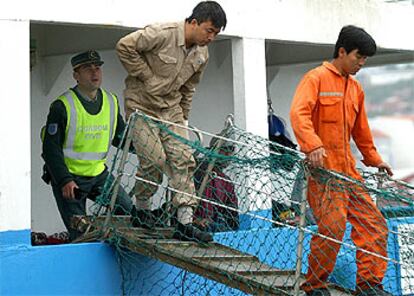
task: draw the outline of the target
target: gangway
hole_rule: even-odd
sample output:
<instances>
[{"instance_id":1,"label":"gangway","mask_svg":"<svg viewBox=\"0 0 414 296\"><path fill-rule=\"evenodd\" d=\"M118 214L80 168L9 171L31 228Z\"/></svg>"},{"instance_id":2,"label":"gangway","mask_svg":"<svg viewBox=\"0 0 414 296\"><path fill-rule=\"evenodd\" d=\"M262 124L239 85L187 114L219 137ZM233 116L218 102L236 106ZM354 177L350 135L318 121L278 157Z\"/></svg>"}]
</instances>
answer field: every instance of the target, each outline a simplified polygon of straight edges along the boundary
<instances>
[{"instance_id":1,"label":"gangway","mask_svg":"<svg viewBox=\"0 0 414 296\"><path fill-rule=\"evenodd\" d=\"M280 270L260 261L257 257L215 242L205 243L190 242L173 239L173 227L166 227L151 229L126 227L129 223L130 216L111 216L111 227L103 233L104 217L87 217L77 216L77 226L88 230L86 234L77 241L84 241L100 239L108 242L116 241L118 246L138 254L150 257L209 279L253 295L294 295L295 275L295 270ZM332 284L329 288L331 295L352 295L352 293ZM304 275L299 278L300 283L304 281ZM301 291L299 295L305 295Z\"/></svg>"}]
</instances>

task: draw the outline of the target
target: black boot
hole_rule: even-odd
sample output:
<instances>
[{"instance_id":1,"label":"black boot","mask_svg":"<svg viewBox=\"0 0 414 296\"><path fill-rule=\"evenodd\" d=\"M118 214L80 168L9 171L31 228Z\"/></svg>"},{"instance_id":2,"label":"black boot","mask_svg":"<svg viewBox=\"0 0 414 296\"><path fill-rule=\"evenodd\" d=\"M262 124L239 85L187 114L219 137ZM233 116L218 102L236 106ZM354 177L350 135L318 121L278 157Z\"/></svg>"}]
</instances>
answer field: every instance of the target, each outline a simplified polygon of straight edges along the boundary
<instances>
[{"instance_id":1,"label":"black boot","mask_svg":"<svg viewBox=\"0 0 414 296\"><path fill-rule=\"evenodd\" d=\"M203 231L199 229L192 224L187 224L185 225L179 222L178 222L176 226L174 231L173 238L184 241L189 241L202 242L207 243L213 241L213 238L211 234L205 231Z\"/></svg>"},{"instance_id":2,"label":"black boot","mask_svg":"<svg viewBox=\"0 0 414 296\"><path fill-rule=\"evenodd\" d=\"M153 229L155 226L155 220L151 211L152 210L137 210L134 206L131 212L131 218L132 226L135 227L139 227L149 229Z\"/></svg>"}]
</instances>

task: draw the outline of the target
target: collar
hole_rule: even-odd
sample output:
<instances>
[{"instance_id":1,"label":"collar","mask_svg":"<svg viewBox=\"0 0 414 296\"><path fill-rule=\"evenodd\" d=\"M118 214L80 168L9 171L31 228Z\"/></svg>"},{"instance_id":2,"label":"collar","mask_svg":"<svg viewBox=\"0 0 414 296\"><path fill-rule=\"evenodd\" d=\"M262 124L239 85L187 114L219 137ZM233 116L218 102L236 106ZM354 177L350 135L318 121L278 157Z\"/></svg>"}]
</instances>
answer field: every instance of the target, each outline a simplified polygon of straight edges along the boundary
<instances>
[{"instance_id":1,"label":"collar","mask_svg":"<svg viewBox=\"0 0 414 296\"><path fill-rule=\"evenodd\" d=\"M179 46L188 54L193 51L196 50L198 50L199 46L198 45L194 45L191 47L187 49L186 47L185 40L185 21L178 23L178 28L177 45Z\"/></svg>"},{"instance_id":2,"label":"collar","mask_svg":"<svg viewBox=\"0 0 414 296\"><path fill-rule=\"evenodd\" d=\"M323 66L336 74L342 77L343 77L342 75L338 70L331 62L325 61L324 63L323 61Z\"/></svg>"},{"instance_id":3,"label":"collar","mask_svg":"<svg viewBox=\"0 0 414 296\"><path fill-rule=\"evenodd\" d=\"M177 41L177 45L185 48L185 20L183 21L178 23L178 32Z\"/></svg>"},{"instance_id":4,"label":"collar","mask_svg":"<svg viewBox=\"0 0 414 296\"><path fill-rule=\"evenodd\" d=\"M342 78L347 78L349 80L354 80L356 79L352 76L354 75L343 76L338 70L331 62L325 61L322 65L329 70Z\"/></svg>"},{"instance_id":5,"label":"collar","mask_svg":"<svg viewBox=\"0 0 414 296\"><path fill-rule=\"evenodd\" d=\"M74 88L72 88L80 99L85 100L83 101L94 103L99 101L100 97L102 97L102 93L100 87L97 91L95 99L92 99L84 95L80 90L77 84Z\"/></svg>"}]
</instances>

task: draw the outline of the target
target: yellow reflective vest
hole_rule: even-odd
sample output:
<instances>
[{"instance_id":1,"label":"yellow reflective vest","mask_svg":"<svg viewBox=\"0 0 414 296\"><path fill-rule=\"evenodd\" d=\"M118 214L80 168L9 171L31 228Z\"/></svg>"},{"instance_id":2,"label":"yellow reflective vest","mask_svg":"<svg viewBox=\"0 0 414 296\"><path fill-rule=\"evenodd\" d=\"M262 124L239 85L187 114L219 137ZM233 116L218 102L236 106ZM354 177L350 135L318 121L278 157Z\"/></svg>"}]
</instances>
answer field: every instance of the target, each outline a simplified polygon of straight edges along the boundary
<instances>
[{"instance_id":1,"label":"yellow reflective vest","mask_svg":"<svg viewBox=\"0 0 414 296\"><path fill-rule=\"evenodd\" d=\"M73 90L69 90L57 99L61 100L65 106L67 114L67 121L65 133L65 139L63 147L64 161L70 173L81 176L95 177L104 171L107 155L115 133L117 124L118 103L114 95L102 90L102 106L100 112L95 115L89 114L84 108L81 102Z\"/></svg>"}]
</instances>

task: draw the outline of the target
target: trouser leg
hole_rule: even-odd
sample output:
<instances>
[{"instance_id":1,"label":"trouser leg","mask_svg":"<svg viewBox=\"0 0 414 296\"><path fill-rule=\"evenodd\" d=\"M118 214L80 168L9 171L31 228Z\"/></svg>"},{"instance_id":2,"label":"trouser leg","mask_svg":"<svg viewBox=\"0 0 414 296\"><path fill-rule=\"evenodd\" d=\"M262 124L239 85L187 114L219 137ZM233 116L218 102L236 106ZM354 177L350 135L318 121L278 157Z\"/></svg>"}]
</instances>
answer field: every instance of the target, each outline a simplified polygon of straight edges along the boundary
<instances>
[{"instance_id":1,"label":"trouser leg","mask_svg":"<svg viewBox=\"0 0 414 296\"><path fill-rule=\"evenodd\" d=\"M165 162L166 162L166 158L163 146L159 134L159 128L148 119L138 116L133 133L133 141L139 162L136 175L140 178L159 184L162 182L163 173L166 169ZM151 184L140 180L136 180L134 188L135 196L137 200L137 207L141 208L145 206L149 209L151 196L154 195L158 188L158 185Z\"/></svg>"},{"instance_id":2,"label":"trouser leg","mask_svg":"<svg viewBox=\"0 0 414 296\"><path fill-rule=\"evenodd\" d=\"M357 187L353 189L350 196L349 211L348 218L353 227L351 237L358 248L386 257L387 255L387 240L388 230L386 221L368 194L362 189ZM371 286L380 286L385 274L387 266L387 261L377 256L366 253L358 249L356 253L357 271L357 276L356 283L358 287L365 289Z\"/></svg>"},{"instance_id":3,"label":"trouser leg","mask_svg":"<svg viewBox=\"0 0 414 296\"><path fill-rule=\"evenodd\" d=\"M116 200L113 214L118 215L123 215L128 214L131 212L133 205L131 199L127 193L121 183L118 188L118 192ZM115 182L115 177L106 170L102 173L96 177L96 181L93 186L90 192L97 192L102 193L106 184L111 185ZM112 197L112 191L106 196L107 200L105 204L109 204ZM109 190L109 185L108 188Z\"/></svg>"},{"instance_id":4,"label":"trouser leg","mask_svg":"<svg viewBox=\"0 0 414 296\"><path fill-rule=\"evenodd\" d=\"M60 215L66 227L68 232L69 232L70 240L77 238L81 233L75 229L71 227L71 218L75 215L85 215L85 209L86 199L80 200L68 200L63 197L61 188L56 186L52 186L53 193L55 198Z\"/></svg>"},{"instance_id":5,"label":"trouser leg","mask_svg":"<svg viewBox=\"0 0 414 296\"><path fill-rule=\"evenodd\" d=\"M165 153L165 164L163 167L169 178L169 184L176 192L173 191L173 196L172 201L177 210L177 218L178 222L173 233L173 238L181 240L203 242L207 243L213 240L212 235L206 232L200 230L192 224L194 209L198 202L193 196L195 192L193 177L193 170L195 166L195 162L193 158L191 148L177 138L176 135L188 140L188 135L187 130L173 125L170 125L160 130L160 137ZM184 122L175 121L183 126Z\"/></svg>"},{"instance_id":6,"label":"trouser leg","mask_svg":"<svg viewBox=\"0 0 414 296\"><path fill-rule=\"evenodd\" d=\"M194 207L198 204L198 200L190 196L195 194L195 190L192 172L194 171L195 163L190 147L172 135L162 130L162 141L165 151L167 163L171 171L169 174L170 179L170 186L180 192L178 193L173 193L173 202L174 206L179 207L183 206ZM188 138L188 134L186 130L179 127L170 125L168 128L174 133L186 139ZM183 122L179 122L179 124L184 124Z\"/></svg>"},{"instance_id":7,"label":"trouser leg","mask_svg":"<svg viewBox=\"0 0 414 296\"><path fill-rule=\"evenodd\" d=\"M52 184L53 193L62 219L70 235L70 239L72 240L83 234L77 229L72 227L71 222L72 217L76 215L85 216L86 214L86 199L88 198L94 201L96 200L96 194L101 194L108 176L108 171L106 170L96 177L85 177L73 175L74 181L84 194L79 198L72 200L64 199L62 192L62 188ZM121 186L116 201L116 208L122 209L125 213L129 213L132 208L132 203L127 193L126 193Z\"/></svg>"},{"instance_id":8,"label":"trouser leg","mask_svg":"<svg viewBox=\"0 0 414 296\"><path fill-rule=\"evenodd\" d=\"M318 233L327 237L342 241L346 227L347 210L348 198L344 192L338 192L337 189L331 188L331 184L319 184L310 179L308 191L308 200L314 214L318 228ZM309 268L306 277L306 282L302 285L302 289L306 291L326 287L326 281L333 270L335 265L337 255L340 248L340 244L317 235L313 235L310 246L311 250L308 259Z\"/></svg>"}]
</instances>

